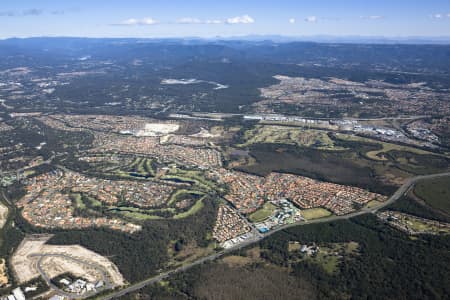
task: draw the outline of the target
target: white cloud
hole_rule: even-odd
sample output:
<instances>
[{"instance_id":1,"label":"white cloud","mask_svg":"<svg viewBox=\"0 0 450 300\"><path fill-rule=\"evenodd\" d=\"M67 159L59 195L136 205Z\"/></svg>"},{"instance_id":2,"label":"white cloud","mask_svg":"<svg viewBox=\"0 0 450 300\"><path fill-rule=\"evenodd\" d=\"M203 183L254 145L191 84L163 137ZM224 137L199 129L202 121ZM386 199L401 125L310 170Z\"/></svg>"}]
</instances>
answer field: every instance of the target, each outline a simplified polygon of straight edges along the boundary
<instances>
[{"instance_id":1,"label":"white cloud","mask_svg":"<svg viewBox=\"0 0 450 300\"><path fill-rule=\"evenodd\" d=\"M450 18L450 13L437 13L429 16L434 19L439 19Z\"/></svg>"},{"instance_id":2,"label":"white cloud","mask_svg":"<svg viewBox=\"0 0 450 300\"><path fill-rule=\"evenodd\" d=\"M65 12L64 10L50 11L46 11L42 9L34 8L29 8L31 9L27 9L20 11L15 10L7 11L0 11L0 17L11 17L30 16L38 16L43 15L48 13L51 14L64 14Z\"/></svg>"},{"instance_id":3,"label":"white cloud","mask_svg":"<svg viewBox=\"0 0 450 300\"><path fill-rule=\"evenodd\" d=\"M203 20L196 18L187 17L176 20L176 23L181 24L220 24L225 23L221 20L214 19L208 20Z\"/></svg>"},{"instance_id":4,"label":"white cloud","mask_svg":"<svg viewBox=\"0 0 450 300\"><path fill-rule=\"evenodd\" d=\"M52 15L62 15L66 13L64 10L54 10L50 12Z\"/></svg>"},{"instance_id":5,"label":"white cloud","mask_svg":"<svg viewBox=\"0 0 450 300\"><path fill-rule=\"evenodd\" d=\"M378 15L371 15L367 16L360 16L360 19L369 20L381 20L385 18L384 16Z\"/></svg>"},{"instance_id":6,"label":"white cloud","mask_svg":"<svg viewBox=\"0 0 450 300\"><path fill-rule=\"evenodd\" d=\"M179 19L175 22L177 23L182 24L199 24L204 23L203 21L197 18L194 18L187 17Z\"/></svg>"},{"instance_id":7,"label":"white cloud","mask_svg":"<svg viewBox=\"0 0 450 300\"><path fill-rule=\"evenodd\" d=\"M191 17L184 17L179 19L175 21L165 22L162 23L152 18L144 18L140 19L134 18L130 18L119 23L115 23L110 25L125 26L152 25L159 24L168 24L166 25L175 24L228 24L232 25L237 24L251 24L256 22L251 16L247 15L241 15L243 16L238 16L226 19L225 20L221 19L202 19Z\"/></svg>"},{"instance_id":8,"label":"white cloud","mask_svg":"<svg viewBox=\"0 0 450 300\"><path fill-rule=\"evenodd\" d=\"M128 19L118 24L122 25L137 25L138 21L137 19L131 18L129 19Z\"/></svg>"},{"instance_id":9,"label":"white cloud","mask_svg":"<svg viewBox=\"0 0 450 300\"><path fill-rule=\"evenodd\" d=\"M306 18L305 19L306 22L311 22L313 23L318 21L318 18L315 16L309 16Z\"/></svg>"},{"instance_id":10,"label":"white cloud","mask_svg":"<svg viewBox=\"0 0 450 300\"><path fill-rule=\"evenodd\" d=\"M224 22L221 20L208 20L204 23L209 24L221 24Z\"/></svg>"},{"instance_id":11,"label":"white cloud","mask_svg":"<svg viewBox=\"0 0 450 300\"><path fill-rule=\"evenodd\" d=\"M151 18L143 18L145 19L140 20L139 25L153 25L158 23L157 21Z\"/></svg>"},{"instance_id":12,"label":"white cloud","mask_svg":"<svg viewBox=\"0 0 450 300\"><path fill-rule=\"evenodd\" d=\"M372 15L367 17L369 18L367 19L374 20L384 19L384 16L376 15Z\"/></svg>"},{"instance_id":13,"label":"white cloud","mask_svg":"<svg viewBox=\"0 0 450 300\"><path fill-rule=\"evenodd\" d=\"M294 24L296 21L296 19L295 18L291 18L288 20L290 24Z\"/></svg>"},{"instance_id":14,"label":"white cloud","mask_svg":"<svg viewBox=\"0 0 450 300\"><path fill-rule=\"evenodd\" d=\"M255 20L251 17L248 15L242 15L244 16L239 16L231 18L228 18L226 21L227 24L250 24L255 22Z\"/></svg>"},{"instance_id":15,"label":"white cloud","mask_svg":"<svg viewBox=\"0 0 450 300\"><path fill-rule=\"evenodd\" d=\"M152 18L144 18L142 19L130 18L128 19L123 21L117 24L113 24L116 25L128 26L143 25L152 25L159 24L157 23L159 22Z\"/></svg>"}]
</instances>

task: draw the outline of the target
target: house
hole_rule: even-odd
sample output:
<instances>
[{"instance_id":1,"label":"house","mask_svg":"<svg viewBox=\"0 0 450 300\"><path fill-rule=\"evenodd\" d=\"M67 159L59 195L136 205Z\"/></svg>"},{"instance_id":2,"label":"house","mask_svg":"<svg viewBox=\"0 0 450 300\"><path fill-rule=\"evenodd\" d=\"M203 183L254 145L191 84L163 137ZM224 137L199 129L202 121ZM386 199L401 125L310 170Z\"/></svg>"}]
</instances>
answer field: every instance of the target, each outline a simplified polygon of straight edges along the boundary
<instances>
[{"instance_id":1,"label":"house","mask_svg":"<svg viewBox=\"0 0 450 300\"><path fill-rule=\"evenodd\" d=\"M66 286L71 284L71 282L65 278L61 279L59 282L62 284L66 285Z\"/></svg>"}]
</instances>

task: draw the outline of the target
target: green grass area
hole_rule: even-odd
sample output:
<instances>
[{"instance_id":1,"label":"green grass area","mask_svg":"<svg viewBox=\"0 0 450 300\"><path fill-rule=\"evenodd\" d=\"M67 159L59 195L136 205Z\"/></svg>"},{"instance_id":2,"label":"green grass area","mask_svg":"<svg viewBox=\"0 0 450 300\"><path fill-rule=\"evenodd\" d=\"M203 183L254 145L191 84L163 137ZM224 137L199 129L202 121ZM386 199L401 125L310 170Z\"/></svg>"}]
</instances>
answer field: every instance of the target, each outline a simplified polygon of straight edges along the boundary
<instances>
[{"instance_id":1,"label":"green grass area","mask_svg":"<svg viewBox=\"0 0 450 300\"><path fill-rule=\"evenodd\" d=\"M180 183L195 184L197 183L197 181L193 179L186 177L184 177L176 175L165 175L161 177L162 180L166 180L173 181Z\"/></svg>"},{"instance_id":2,"label":"green grass area","mask_svg":"<svg viewBox=\"0 0 450 300\"><path fill-rule=\"evenodd\" d=\"M147 159L146 160L144 166L145 171L152 175L153 176L155 176L155 170L153 166L153 160Z\"/></svg>"},{"instance_id":3,"label":"green grass area","mask_svg":"<svg viewBox=\"0 0 450 300\"><path fill-rule=\"evenodd\" d=\"M154 160L146 158L139 157L141 158L136 158L136 160L129 166L127 167L131 170L130 171L138 174L148 176L148 175L153 176L155 175L155 173L152 165Z\"/></svg>"},{"instance_id":4,"label":"green grass area","mask_svg":"<svg viewBox=\"0 0 450 300\"><path fill-rule=\"evenodd\" d=\"M326 273L331 275L337 271L338 265L340 260L339 259L336 255L332 255L327 253L324 253L324 251L322 251L318 253L316 257L310 259L323 268L323 269Z\"/></svg>"},{"instance_id":5,"label":"green grass area","mask_svg":"<svg viewBox=\"0 0 450 300\"><path fill-rule=\"evenodd\" d=\"M117 206L109 206L109 212L117 213L117 215L125 217L130 219L141 220L162 219L167 218L180 219L185 218L196 213L201 210L204 206L203 200L204 198L203 196L201 199L197 200L195 204L187 211L176 214L177 210L172 207L161 208L149 209L135 207L123 206L115 207ZM160 215L162 213L167 213L168 215L164 216Z\"/></svg>"},{"instance_id":6,"label":"green grass area","mask_svg":"<svg viewBox=\"0 0 450 300\"><path fill-rule=\"evenodd\" d=\"M172 194L167 204L169 206L170 206L181 200L188 198L190 198L200 196L205 194L202 192L189 190L181 189L176 191Z\"/></svg>"},{"instance_id":7,"label":"green grass area","mask_svg":"<svg viewBox=\"0 0 450 300\"><path fill-rule=\"evenodd\" d=\"M317 264L319 264L328 274L332 274L336 272L338 268L339 264L342 260L339 256L346 256L357 253L359 248L359 244L355 242L349 242L347 243L333 243L330 245L320 247L319 253L312 259L315 259Z\"/></svg>"},{"instance_id":8,"label":"green grass area","mask_svg":"<svg viewBox=\"0 0 450 300\"><path fill-rule=\"evenodd\" d=\"M127 207L123 206L119 207L111 206L109 208L109 212L116 213L119 217L123 217L128 219L132 219L136 221L140 221L160 219L164 219L165 217L159 215L158 213L167 212L171 214L175 213L177 211L173 208L151 209L145 209L134 207Z\"/></svg>"},{"instance_id":9,"label":"green grass area","mask_svg":"<svg viewBox=\"0 0 450 300\"><path fill-rule=\"evenodd\" d=\"M128 172L136 174L143 176L155 176L155 171L153 167L153 160L148 158L140 157L136 157L131 164L128 165L123 167L122 170L126 170Z\"/></svg>"},{"instance_id":10,"label":"green grass area","mask_svg":"<svg viewBox=\"0 0 450 300\"><path fill-rule=\"evenodd\" d=\"M106 175L111 175L115 177L120 177L120 179L131 180L146 180L146 178L144 177L134 176L130 175L130 173L126 171L118 170L111 173L107 173ZM145 176L146 175L141 175L143 176ZM140 175L142 174L138 174Z\"/></svg>"},{"instance_id":11,"label":"green grass area","mask_svg":"<svg viewBox=\"0 0 450 300\"><path fill-rule=\"evenodd\" d=\"M343 261L342 257L347 257L351 255L357 254L359 250L359 244L355 242L335 243L330 243L319 245L319 251L315 254L311 255L305 254L295 255L301 247L301 243L297 243L291 242L289 245L289 251L294 254L294 259L305 260L315 264L321 267L327 274L331 275L337 272L339 264Z\"/></svg>"},{"instance_id":12,"label":"green grass area","mask_svg":"<svg viewBox=\"0 0 450 300\"><path fill-rule=\"evenodd\" d=\"M108 174L121 177L125 179L134 179L132 180L141 179L145 180L150 177L154 177L156 173L153 159L142 157L135 157L131 162L119 165L113 168L109 168L107 171Z\"/></svg>"},{"instance_id":13,"label":"green grass area","mask_svg":"<svg viewBox=\"0 0 450 300\"><path fill-rule=\"evenodd\" d=\"M27 177L31 176L31 175L35 174L35 170L28 170L24 171L24 176Z\"/></svg>"},{"instance_id":14,"label":"green grass area","mask_svg":"<svg viewBox=\"0 0 450 300\"><path fill-rule=\"evenodd\" d=\"M409 220L408 222L408 226L415 231L434 231L434 226L432 226L426 223L415 220Z\"/></svg>"},{"instance_id":15,"label":"green grass area","mask_svg":"<svg viewBox=\"0 0 450 300\"><path fill-rule=\"evenodd\" d=\"M251 129L245 132L244 137L245 142L239 146L246 147L253 144L264 143L287 144L295 145L301 147L306 147L327 150L345 150L345 148L335 145L334 141L328 136L327 131L310 129L305 129L296 127L280 126L258 125Z\"/></svg>"},{"instance_id":16,"label":"green grass area","mask_svg":"<svg viewBox=\"0 0 450 300\"><path fill-rule=\"evenodd\" d=\"M90 208L95 208L102 207L103 205L104 204L97 199L86 194L74 193L70 195L74 201L75 207L82 209L82 210Z\"/></svg>"},{"instance_id":17,"label":"green grass area","mask_svg":"<svg viewBox=\"0 0 450 300\"><path fill-rule=\"evenodd\" d=\"M202 171L186 170L178 168L171 168L167 175L162 176L161 179L165 180L169 180L188 183L195 185L199 189L206 192L213 190L217 191L221 191L221 187L220 187L214 182L207 179Z\"/></svg>"},{"instance_id":18,"label":"green grass area","mask_svg":"<svg viewBox=\"0 0 450 300\"><path fill-rule=\"evenodd\" d=\"M129 212L134 212L146 214L149 214L160 211L166 211L175 213L173 212L177 211L173 208L169 208L149 209L140 208L136 207L124 206L115 207L117 206L108 207L110 211L124 212L128 211Z\"/></svg>"},{"instance_id":19,"label":"green grass area","mask_svg":"<svg viewBox=\"0 0 450 300\"><path fill-rule=\"evenodd\" d=\"M418 232L423 232L435 234L450 234L450 228L443 226L438 226L430 221L425 219L424 220L420 219L416 219L412 217L405 216L401 223L406 223L408 227L412 230Z\"/></svg>"},{"instance_id":20,"label":"green grass area","mask_svg":"<svg viewBox=\"0 0 450 300\"><path fill-rule=\"evenodd\" d=\"M348 242L350 243L346 243L346 251L347 255L349 253L355 253L357 252L359 248L359 244L355 242Z\"/></svg>"},{"instance_id":21,"label":"green grass area","mask_svg":"<svg viewBox=\"0 0 450 300\"><path fill-rule=\"evenodd\" d=\"M371 208L376 207L382 204L382 202L375 200L371 200L373 201L369 201L366 205L367 208Z\"/></svg>"},{"instance_id":22,"label":"green grass area","mask_svg":"<svg viewBox=\"0 0 450 300\"><path fill-rule=\"evenodd\" d=\"M199 200L187 211L173 216L174 219L180 219L185 218L196 213L201 210L204 206L203 199L205 198L203 198Z\"/></svg>"},{"instance_id":23,"label":"green grass area","mask_svg":"<svg viewBox=\"0 0 450 300\"><path fill-rule=\"evenodd\" d=\"M301 210L302 215L306 220L310 220L327 217L332 215L333 214L329 211L323 208L313 208L311 209Z\"/></svg>"},{"instance_id":24,"label":"green grass area","mask_svg":"<svg viewBox=\"0 0 450 300\"><path fill-rule=\"evenodd\" d=\"M87 197L86 195L85 200L89 201L89 205L93 207L101 207L103 205L102 202L95 198L88 196Z\"/></svg>"},{"instance_id":25,"label":"green grass area","mask_svg":"<svg viewBox=\"0 0 450 300\"><path fill-rule=\"evenodd\" d=\"M450 176L448 177L443 177L426 180L417 183L414 189L414 194L425 201L429 205L434 208L444 212L450 215Z\"/></svg>"},{"instance_id":26,"label":"green grass area","mask_svg":"<svg viewBox=\"0 0 450 300\"><path fill-rule=\"evenodd\" d=\"M86 204L83 202L81 194L75 193L77 194L71 194L71 196L73 200L76 207L83 210L86 209Z\"/></svg>"},{"instance_id":27,"label":"green grass area","mask_svg":"<svg viewBox=\"0 0 450 300\"><path fill-rule=\"evenodd\" d=\"M272 215L276 208L276 206L269 202L266 202L262 208L256 211L249 216L250 221L254 222L255 223L264 221L266 219Z\"/></svg>"},{"instance_id":28,"label":"green grass area","mask_svg":"<svg viewBox=\"0 0 450 300\"><path fill-rule=\"evenodd\" d=\"M308 148L285 144L284 145L269 143L254 144L249 147L250 155L254 158L254 162L241 165L235 168L242 171L265 176L273 171L291 173L341 184L359 186L381 194L391 194L407 178L417 175L445 172L450 169L450 158L443 155L409 147L380 142L375 140L340 134L331 137L338 145L349 149L345 151L328 151L320 149ZM370 151L384 151L383 148L388 152L380 152L380 156L369 158L366 153L371 152L372 156L377 154Z\"/></svg>"},{"instance_id":29,"label":"green grass area","mask_svg":"<svg viewBox=\"0 0 450 300\"><path fill-rule=\"evenodd\" d=\"M379 161L388 161L389 159L382 154L394 150L399 151L403 151L412 153L420 155L440 155L435 153L428 151L412 147L394 144L380 141L369 138L352 135L346 134L337 133L336 136L338 139L346 141L353 141L360 142L369 143L381 146L381 149L369 151L365 153L368 158Z\"/></svg>"},{"instance_id":30,"label":"green grass area","mask_svg":"<svg viewBox=\"0 0 450 300\"><path fill-rule=\"evenodd\" d=\"M139 157L135 157L131 163L127 166L129 168L133 168L137 166L140 162L143 159Z\"/></svg>"},{"instance_id":31,"label":"green grass area","mask_svg":"<svg viewBox=\"0 0 450 300\"><path fill-rule=\"evenodd\" d=\"M149 220L162 219L162 217L158 216L141 213L137 212L121 211L117 214L124 216L122 217L138 220Z\"/></svg>"}]
</instances>

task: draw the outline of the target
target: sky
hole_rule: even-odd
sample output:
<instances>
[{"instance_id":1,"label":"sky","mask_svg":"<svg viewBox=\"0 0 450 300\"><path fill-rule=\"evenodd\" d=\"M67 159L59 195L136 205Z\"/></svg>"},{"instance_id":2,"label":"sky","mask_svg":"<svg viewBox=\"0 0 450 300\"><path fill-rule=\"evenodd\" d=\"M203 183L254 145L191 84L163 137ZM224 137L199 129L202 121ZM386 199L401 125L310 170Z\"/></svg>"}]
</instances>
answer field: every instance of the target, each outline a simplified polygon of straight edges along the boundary
<instances>
[{"instance_id":1,"label":"sky","mask_svg":"<svg viewBox=\"0 0 450 300\"><path fill-rule=\"evenodd\" d=\"M70 0L38 0L0 0L0 38L42 36L113 37L159 38L164 37L219 37L254 35L312 36L322 35L339 36L429 37L450 37L450 0L305 0L228 0L224 1L210 0Z\"/></svg>"}]
</instances>

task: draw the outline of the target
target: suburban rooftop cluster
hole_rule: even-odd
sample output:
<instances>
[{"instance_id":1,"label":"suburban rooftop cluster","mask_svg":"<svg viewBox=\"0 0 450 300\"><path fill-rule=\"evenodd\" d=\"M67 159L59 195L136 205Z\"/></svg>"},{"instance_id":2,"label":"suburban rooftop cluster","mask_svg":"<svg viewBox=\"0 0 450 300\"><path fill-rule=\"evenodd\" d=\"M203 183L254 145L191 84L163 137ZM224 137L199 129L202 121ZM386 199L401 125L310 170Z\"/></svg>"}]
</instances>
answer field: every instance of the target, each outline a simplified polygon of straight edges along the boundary
<instances>
[{"instance_id":1,"label":"suburban rooftop cluster","mask_svg":"<svg viewBox=\"0 0 450 300\"><path fill-rule=\"evenodd\" d=\"M62 193L63 189L68 186L67 178L62 171L57 171L40 175L34 178L27 186L27 194L17 203L18 207L23 208L22 214L25 219L33 225L37 227L54 228L73 229L77 228L98 227L104 226L113 229L132 233L140 230L141 226L130 223L117 219L102 217L80 217L74 215L74 208L71 200L68 194Z\"/></svg>"},{"instance_id":2,"label":"suburban rooftop cluster","mask_svg":"<svg viewBox=\"0 0 450 300\"><path fill-rule=\"evenodd\" d=\"M357 82L336 78L330 78L326 80L314 78L293 77L277 75L273 77L281 82L274 85L260 89L262 95L265 99L253 104L256 112L265 113L273 113L276 105L285 104L293 106L303 106L318 107L325 105L333 105L338 109L347 110L353 106L362 112L369 112L378 111L383 112L384 116L404 114L431 114L437 109L447 115L450 111L450 106L443 100L446 96L445 92L439 92L432 90L424 83L398 84L389 83L377 80L369 80L365 82ZM382 101L386 99L390 101Z\"/></svg>"},{"instance_id":3,"label":"suburban rooftop cluster","mask_svg":"<svg viewBox=\"0 0 450 300\"><path fill-rule=\"evenodd\" d=\"M142 207L155 207L165 204L173 191L174 191L174 187L160 183L157 183L149 181L143 182L127 180L120 180L112 181L112 180L87 177L79 173L71 172L65 172L62 184L72 189L72 192L89 194L106 204L115 204L123 199L135 205Z\"/></svg>"},{"instance_id":4,"label":"suburban rooftop cluster","mask_svg":"<svg viewBox=\"0 0 450 300\"><path fill-rule=\"evenodd\" d=\"M116 152L132 154L139 154L152 156L165 163L175 162L181 165L206 169L220 167L222 164L222 158L220 153L216 150L208 148L196 148L170 144L168 145L161 145L158 137L144 137L105 135L96 135L96 148L92 149L93 152Z\"/></svg>"},{"instance_id":5,"label":"suburban rooftop cluster","mask_svg":"<svg viewBox=\"0 0 450 300\"><path fill-rule=\"evenodd\" d=\"M248 232L251 230L250 226L246 222L239 214L227 205L221 205L218 210L217 220L213 232L213 236L218 242L222 243L228 240L235 238Z\"/></svg>"},{"instance_id":6,"label":"suburban rooftop cluster","mask_svg":"<svg viewBox=\"0 0 450 300\"><path fill-rule=\"evenodd\" d=\"M247 214L256 211L262 204L268 200L278 200L282 198L288 198L301 208L305 209L317 207L324 207L331 211L337 215L343 215L351 212L355 210L355 205L361 205L373 200L385 201L386 197L382 195L370 192L360 188L319 181L305 177L288 174L274 173L270 173L266 178L239 172L222 169L217 172L221 180L229 185L229 193L224 197L229 201L238 209L242 212Z\"/></svg>"}]
</instances>

